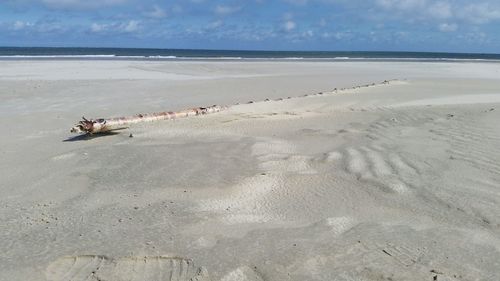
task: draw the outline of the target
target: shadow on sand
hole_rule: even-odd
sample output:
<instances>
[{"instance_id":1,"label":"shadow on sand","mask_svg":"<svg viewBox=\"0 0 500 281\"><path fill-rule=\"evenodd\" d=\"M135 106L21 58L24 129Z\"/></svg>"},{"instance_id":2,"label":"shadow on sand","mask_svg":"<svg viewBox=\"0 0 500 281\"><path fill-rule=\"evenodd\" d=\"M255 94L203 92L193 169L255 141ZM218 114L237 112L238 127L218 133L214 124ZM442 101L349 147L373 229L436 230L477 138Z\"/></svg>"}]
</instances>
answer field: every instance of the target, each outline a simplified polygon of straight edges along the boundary
<instances>
[{"instance_id":1,"label":"shadow on sand","mask_svg":"<svg viewBox=\"0 0 500 281\"><path fill-rule=\"evenodd\" d=\"M119 134L119 132L105 132L107 133L89 134L77 135L77 136L66 138L68 139L63 140L63 142L67 142L84 141L88 141L93 139L98 138L109 136L111 136Z\"/></svg>"}]
</instances>

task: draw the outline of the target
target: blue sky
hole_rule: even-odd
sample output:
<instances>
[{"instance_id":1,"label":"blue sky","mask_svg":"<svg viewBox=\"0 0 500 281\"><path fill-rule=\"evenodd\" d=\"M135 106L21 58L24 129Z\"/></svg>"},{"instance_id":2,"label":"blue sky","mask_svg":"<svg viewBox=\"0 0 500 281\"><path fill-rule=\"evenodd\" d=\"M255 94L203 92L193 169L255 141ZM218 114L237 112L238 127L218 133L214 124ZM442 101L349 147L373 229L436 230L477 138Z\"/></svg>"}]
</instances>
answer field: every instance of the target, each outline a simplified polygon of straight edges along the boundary
<instances>
[{"instance_id":1,"label":"blue sky","mask_svg":"<svg viewBox=\"0 0 500 281\"><path fill-rule=\"evenodd\" d=\"M0 46L61 46L116 47L183 48L288 50L363 50L481 52L500 53L500 0L246 0L211 1L207 0L164 1L146 0L0 0Z\"/></svg>"}]
</instances>

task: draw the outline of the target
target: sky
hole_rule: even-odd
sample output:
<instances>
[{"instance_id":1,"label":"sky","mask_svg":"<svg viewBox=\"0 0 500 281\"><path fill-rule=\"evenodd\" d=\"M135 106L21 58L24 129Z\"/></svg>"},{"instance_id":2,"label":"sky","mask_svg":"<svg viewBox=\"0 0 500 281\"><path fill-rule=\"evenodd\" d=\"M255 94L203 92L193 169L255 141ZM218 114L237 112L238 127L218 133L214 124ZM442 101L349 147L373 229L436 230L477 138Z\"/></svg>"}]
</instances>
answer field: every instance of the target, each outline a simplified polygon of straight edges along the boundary
<instances>
[{"instance_id":1,"label":"sky","mask_svg":"<svg viewBox=\"0 0 500 281\"><path fill-rule=\"evenodd\" d=\"M330 51L428 51L500 53L500 0L246 0L211 1L207 0L174 0L168 1L146 0L0 0L0 46L114 47L221 49L252 50L307 50Z\"/></svg>"}]
</instances>

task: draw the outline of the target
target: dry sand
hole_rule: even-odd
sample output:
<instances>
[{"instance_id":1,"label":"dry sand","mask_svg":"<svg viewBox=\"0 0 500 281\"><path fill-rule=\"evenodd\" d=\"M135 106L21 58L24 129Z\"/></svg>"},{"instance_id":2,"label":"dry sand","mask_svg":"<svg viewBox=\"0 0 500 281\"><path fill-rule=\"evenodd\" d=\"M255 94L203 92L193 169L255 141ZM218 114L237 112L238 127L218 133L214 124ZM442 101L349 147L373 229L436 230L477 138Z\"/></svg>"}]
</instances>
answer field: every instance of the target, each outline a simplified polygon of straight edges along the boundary
<instances>
[{"instance_id":1,"label":"dry sand","mask_svg":"<svg viewBox=\"0 0 500 281\"><path fill-rule=\"evenodd\" d=\"M0 66L0 193L0 280L344 280L500 280L500 63L354 62L180 62L96 61L1 61ZM69 129L83 114L88 117L108 117L215 104L230 104L331 91L335 89L386 80L399 79L389 84L298 98L233 106L223 113L180 120L137 125L119 134L99 137L70 139Z\"/></svg>"}]
</instances>

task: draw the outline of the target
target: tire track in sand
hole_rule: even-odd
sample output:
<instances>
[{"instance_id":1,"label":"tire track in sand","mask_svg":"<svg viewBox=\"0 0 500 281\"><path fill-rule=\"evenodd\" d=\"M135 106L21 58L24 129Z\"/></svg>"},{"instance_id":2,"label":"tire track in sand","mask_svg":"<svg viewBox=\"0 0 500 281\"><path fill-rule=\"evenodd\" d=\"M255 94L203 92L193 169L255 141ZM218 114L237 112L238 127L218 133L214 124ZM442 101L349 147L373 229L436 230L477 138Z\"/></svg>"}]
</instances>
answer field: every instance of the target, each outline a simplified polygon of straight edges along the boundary
<instances>
[{"instance_id":1,"label":"tire track in sand","mask_svg":"<svg viewBox=\"0 0 500 281\"><path fill-rule=\"evenodd\" d=\"M177 257L155 256L141 256L131 257L111 258L101 255L81 255L79 256L71 256L59 258L48 266L46 273L47 280L52 281L82 281L86 280L109 281L142 281L146 280L157 281L206 281L210 280L206 269L202 267L195 267L193 260Z\"/></svg>"}]
</instances>

